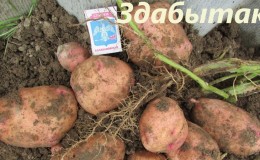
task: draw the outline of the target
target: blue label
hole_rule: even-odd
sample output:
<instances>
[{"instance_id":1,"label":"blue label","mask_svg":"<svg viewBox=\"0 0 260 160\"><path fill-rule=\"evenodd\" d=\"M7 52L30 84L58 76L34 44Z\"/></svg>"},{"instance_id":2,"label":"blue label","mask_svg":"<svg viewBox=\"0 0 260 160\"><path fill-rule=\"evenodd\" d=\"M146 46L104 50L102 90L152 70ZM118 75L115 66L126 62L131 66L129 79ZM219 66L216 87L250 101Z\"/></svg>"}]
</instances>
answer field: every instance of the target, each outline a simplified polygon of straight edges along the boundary
<instances>
[{"instance_id":1,"label":"blue label","mask_svg":"<svg viewBox=\"0 0 260 160\"><path fill-rule=\"evenodd\" d=\"M116 44L117 42L117 38L116 27L114 18L109 20L105 20L91 21L90 23L93 35L94 44L97 46L101 46L103 45L107 46L111 44Z\"/></svg>"}]
</instances>

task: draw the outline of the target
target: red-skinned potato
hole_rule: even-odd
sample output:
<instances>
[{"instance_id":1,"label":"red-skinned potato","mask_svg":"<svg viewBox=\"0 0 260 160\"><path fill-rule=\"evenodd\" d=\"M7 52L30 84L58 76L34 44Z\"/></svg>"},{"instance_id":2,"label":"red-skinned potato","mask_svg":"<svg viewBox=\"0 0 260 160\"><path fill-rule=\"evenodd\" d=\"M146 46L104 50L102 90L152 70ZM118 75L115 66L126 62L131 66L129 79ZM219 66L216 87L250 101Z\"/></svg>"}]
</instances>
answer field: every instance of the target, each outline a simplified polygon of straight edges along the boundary
<instances>
[{"instance_id":1,"label":"red-skinned potato","mask_svg":"<svg viewBox=\"0 0 260 160\"><path fill-rule=\"evenodd\" d=\"M250 114L243 110L229 103L220 100L214 99L201 98L197 100L192 99L192 102L195 103L195 107L193 108L192 113L193 121L200 126L211 135L213 139L215 139L219 146L221 150L226 151L224 152L235 154L235 155L245 157L260 152L260 123L257 118L253 118Z\"/></svg>"},{"instance_id":2,"label":"red-skinned potato","mask_svg":"<svg viewBox=\"0 0 260 160\"><path fill-rule=\"evenodd\" d=\"M156 2L150 5L151 10L150 11L150 17L145 23L141 23L137 24L140 30L144 32L147 37L151 42L155 49L162 52L163 54L176 62L181 62L179 61L185 62L189 60L190 55L192 51L192 45L189 40L183 28L180 24L172 24L167 17L165 23L161 23L154 24L151 19L152 12L159 8L164 8L169 10L170 6L169 2ZM157 66L161 66L162 62L155 58L153 51L146 45L142 39L135 34L128 25L124 31L124 37L130 40L129 48L127 50L128 55L131 60L136 64L140 66L147 65L146 61L147 62ZM134 17L136 11L145 7L141 6L135 6L133 11L131 13L133 21ZM143 19L144 14L140 14L139 19ZM158 14L157 18L160 19L160 14Z\"/></svg>"},{"instance_id":3,"label":"red-skinned potato","mask_svg":"<svg viewBox=\"0 0 260 160\"><path fill-rule=\"evenodd\" d=\"M60 86L41 86L39 87L27 88L23 88L19 90L18 94L6 97L0 98L0 140L7 144L15 146L27 148L44 147L50 147L56 145L66 133L73 126L77 116L77 102L72 91L66 87Z\"/></svg>"},{"instance_id":4,"label":"red-skinned potato","mask_svg":"<svg viewBox=\"0 0 260 160\"><path fill-rule=\"evenodd\" d=\"M142 143L147 150L151 152L160 152L164 153L176 151L184 142L188 134L188 129L187 122L184 116L183 112L175 100L167 97L162 97L156 99L149 103L141 116L139 124L140 136Z\"/></svg>"},{"instance_id":5,"label":"red-skinned potato","mask_svg":"<svg viewBox=\"0 0 260 160\"><path fill-rule=\"evenodd\" d=\"M132 154L128 157L128 160L166 160L166 157L161 154L154 153L147 151L140 151L136 152Z\"/></svg>"},{"instance_id":6,"label":"red-skinned potato","mask_svg":"<svg viewBox=\"0 0 260 160\"><path fill-rule=\"evenodd\" d=\"M63 68L71 72L75 69L76 66L84 61L88 58L90 57L90 55L89 51L80 44L76 42L70 42L59 46L57 52L56 51L56 56L57 56L59 61Z\"/></svg>"},{"instance_id":7,"label":"red-skinned potato","mask_svg":"<svg viewBox=\"0 0 260 160\"><path fill-rule=\"evenodd\" d=\"M125 99L126 99L130 91L131 86L133 86L134 82L134 77L133 70L129 66L129 65L122 61L117 58L106 56L92 56L81 64L72 72L71 79L71 85L76 95L76 97L81 106L88 112L95 115L100 113L109 111L114 109Z\"/></svg>"},{"instance_id":8,"label":"red-skinned potato","mask_svg":"<svg viewBox=\"0 0 260 160\"><path fill-rule=\"evenodd\" d=\"M121 139L117 137L112 137L114 136L104 133L97 133L92 136L91 136L87 139L77 143L70 148L62 157L62 160L95 160L93 159L100 160L123 160L125 155L125 145Z\"/></svg>"},{"instance_id":9,"label":"red-skinned potato","mask_svg":"<svg viewBox=\"0 0 260 160\"><path fill-rule=\"evenodd\" d=\"M188 122L188 136L185 141L184 143L181 147L178 152L178 159L181 160L221 160L219 148L215 140L213 140L209 134L200 127L197 125L190 122Z\"/></svg>"}]
</instances>

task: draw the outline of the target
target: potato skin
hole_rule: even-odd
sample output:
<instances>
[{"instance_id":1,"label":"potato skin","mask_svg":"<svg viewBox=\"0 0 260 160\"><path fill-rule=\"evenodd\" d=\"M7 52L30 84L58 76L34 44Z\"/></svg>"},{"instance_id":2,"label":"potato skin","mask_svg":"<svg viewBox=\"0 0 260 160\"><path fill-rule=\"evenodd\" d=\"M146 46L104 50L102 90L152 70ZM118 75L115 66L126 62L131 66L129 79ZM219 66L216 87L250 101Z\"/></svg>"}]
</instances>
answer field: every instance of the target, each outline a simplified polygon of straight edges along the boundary
<instances>
[{"instance_id":1,"label":"potato skin","mask_svg":"<svg viewBox=\"0 0 260 160\"><path fill-rule=\"evenodd\" d=\"M220 160L220 153L219 148L216 142L211 138L209 134L200 127L194 123L188 122L188 136L185 141L184 143L179 150L178 155L179 160Z\"/></svg>"},{"instance_id":2,"label":"potato skin","mask_svg":"<svg viewBox=\"0 0 260 160\"><path fill-rule=\"evenodd\" d=\"M245 111L229 103L220 100L214 99L202 98L198 100L193 100L195 106L192 111L193 121L200 126L211 135L213 139L215 139L219 146L221 150L225 151L225 152L234 154L241 157L248 156L260 152L260 123L258 119L254 118Z\"/></svg>"},{"instance_id":3,"label":"potato skin","mask_svg":"<svg viewBox=\"0 0 260 160\"><path fill-rule=\"evenodd\" d=\"M90 160L94 159L101 160L123 160L125 155L125 145L121 139L117 137L112 137L111 135L104 133L97 133L89 137L89 138L78 143L73 146L63 155L62 160Z\"/></svg>"},{"instance_id":4,"label":"potato skin","mask_svg":"<svg viewBox=\"0 0 260 160\"><path fill-rule=\"evenodd\" d=\"M56 56L57 56L59 61L63 68L71 72L75 69L75 67L84 61L88 58L90 57L90 55L89 51L80 44L76 42L70 42L59 46L57 52L56 51Z\"/></svg>"},{"instance_id":5,"label":"potato skin","mask_svg":"<svg viewBox=\"0 0 260 160\"><path fill-rule=\"evenodd\" d=\"M134 85L134 77L133 70L126 63L122 61L117 58L106 56L92 56L77 67L73 72L71 76L71 85L76 95L76 97L80 105L88 112L92 114L96 115L102 112L106 112L115 109L128 95L130 91L130 87Z\"/></svg>"},{"instance_id":6,"label":"potato skin","mask_svg":"<svg viewBox=\"0 0 260 160\"><path fill-rule=\"evenodd\" d=\"M140 151L136 152L132 154L128 157L128 160L166 160L166 156L165 158L164 156L160 154L154 153L147 151Z\"/></svg>"},{"instance_id":7,"label":"potato skin","mask_svg":"<svg viewBox=\"0 0 260 160\"><path fill-rule=\"evenodd\" d=\"M0 140L7 144L15 146L27 148L44 147L50 147L56 145L66 133L73 125L76 119L77 115L77 102L72 91L64 86L39 86L41 87L25 88L20 89L16 96L8 97L4 97L0 99Z\"/></svg>"},{"instance_id":8,"label":"potato skin","mask_svg":"<svg viewBox=\"0 0 260 160\"><path fill-rule=\"evenodd\" d=\"M164 152L164 153L176 151L184 142L187 136L188 132L188 128L186 120L182 111L176 101L170 98L166 97L162 97L157 99L156 99L149 103L141 116L139 124L140 136L142 143L147 150L151 152Z\"/></svg>"},{"instance_id":9,"label":"potato skin","mask_svg":"<svg viewBox=\"0 0 260 160\"><path fill-rule=\"evenodd\" d=\"M181 62L179 61L185 62L189 60L190 55L192 51L192 45L189 40L183 28L180 24L172 24L167 17L165 23L159 24L161 23L155 24L151 21L151 17L152 13L155 9L161 8L165 8L169 10L170 6L169 2L156 2L150 5L151 10L149 19L145 23L137 24L140 30L143 31L152 44L157 50L162 52L166 56L176 62ZM136 64L140 66L147 65L147 62L153 65L160 66L163 64L160 60L156 59L153 52L143 41L143 40L136 35L128 25L124 31L124 36L130 40L130 44L127 50L128 55L131 60ZM135 12L140 9L145 7L141 6L135 6L133 11L131 13L132 17L134 17ZM143 19L143 15L141 13L140 19Z\"/></svg>"}]
</instances>

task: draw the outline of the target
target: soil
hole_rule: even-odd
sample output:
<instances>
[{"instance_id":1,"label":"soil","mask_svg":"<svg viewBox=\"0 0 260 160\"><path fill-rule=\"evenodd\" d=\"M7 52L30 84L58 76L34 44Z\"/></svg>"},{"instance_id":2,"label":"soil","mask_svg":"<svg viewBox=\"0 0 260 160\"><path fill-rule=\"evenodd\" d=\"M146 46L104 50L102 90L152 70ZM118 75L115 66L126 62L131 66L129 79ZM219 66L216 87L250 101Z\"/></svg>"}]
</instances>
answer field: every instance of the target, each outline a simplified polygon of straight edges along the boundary
<instances>
[{"instance_id":1,"label":"soil","mask_svg":"<svg viewBox=\"0 0 260 160\"><path fill-rule=\"evenodd\" d=\"M63 69L60 65L55 55L58 46L64 43L74 41L81 43L85 47L89 47L89 36L87 30L84 26L71 26L78 23L76 18L70 15L53 0L41 0L31 17L22 19L17 32L8 42L0 41L0 71L1 78L0 85L0 97L5 96L21 87L29 87L45 85L63 85L70 87L69 83L70 73ZM245 59L260 60L260 55L259 48L246 48L242 46L239 35L240 31L236 23L224 24L216 28L204 38L198 37L195 31L188 25L184 25L190 39L194 47L191 59L188 65L190 69L214 59L218 57L225 51L227 51L225 57L235 57ZM49 160L51 155L50 148L43 148L27 149L10 146L0 142L0 160ZM75 125L60 142L66 149L77 141L89 134L89 128L95 119L100 117L91 116L82 109L78 110L78 118ZM176 93L176 86L172 86L162 94L177 99L181 105L188 120L191 106L186 100L203 96L197 84L187 79L184 88L180 91ZM238 99L237 105L248 111L252 115L260 119L260 93ZM121 137L126 139L127 150L127 154L142 148L139 138L137 129L131 131L127 130L121 133ZM151 71L144 68L139 68L128 61L126 53L112 55L128 62L134 68L136 75L136 81L142 84L149 81L147 77L142 73L148 73L152 75ZM244 158L239 158L229 154L224 160L260 160L260 155L255 155ZM143 102L143 106L134 113L138 120L145 104ZM103 131L102 127L96 131ZM216 97L213 94L208 97Z\"/></svg>"}]
</instances>

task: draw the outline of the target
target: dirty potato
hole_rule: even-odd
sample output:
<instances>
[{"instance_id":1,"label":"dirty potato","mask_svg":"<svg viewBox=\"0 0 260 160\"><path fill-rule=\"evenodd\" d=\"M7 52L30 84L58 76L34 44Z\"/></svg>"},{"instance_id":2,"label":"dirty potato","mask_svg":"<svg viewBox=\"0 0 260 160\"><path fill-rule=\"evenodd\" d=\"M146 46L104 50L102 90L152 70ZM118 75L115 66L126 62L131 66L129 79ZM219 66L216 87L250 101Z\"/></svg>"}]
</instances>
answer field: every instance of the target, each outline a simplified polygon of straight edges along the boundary
<instances>
[{"instance_id":1,"label":"dirty potato","mask_svg":"<svg viewBox=\"0 0 260 160\"><path fill-rule=\"evenodd\" d=\"M200 98L202 99L194 100L193 98L192 102L196 104L192 111L192 117L194 122L200 126L211 135L213 139L215 139L219 146L221 150L225 151L225 152L234 154L238 156L242 156L242 157L251 155L255 153L260 153L260 123L258 119L253 117L248 113L240 108L237 107L229 103L220 100L214 99Z\"/></svg>"},{"instance_id":2,"label":"dirty potato","mask_svg":"<svg viewBox=\"0 0 260 160\"><path fill-rule=\"evenodd\" d=\"M75 66L77 66L88 58L89 58L91 54L90 55L89 51L80 44L76 42L70 42L59 46L57 51L56 54L57 57L59 61L63 68L71 72L77 67Z\"/></svg>"},{"instance_id":3,"label":"dirty potato","mask_svg":"<svg viewBox=\"0 0 260 160\"><path fill-rule=\"evenodd\" d=\"M66 87L60 86L42 86L38 87L28 88L23 88L18 91L18 93L10 95L0 98L0 140L7 144L15 146L27 148L44 147L50 147L56 145L66 133L73 125L76 119L77 115L77 102L72 91Z\"/></svg>"},{"instance_id":4,"label":"dirty potato","mask_svg":"<svg viewBox=\"0 0 260 160\"><path fill-rule=\"evenodd\" d=\"M192 51L192 45L189 40L181 24L172 24L167 17L165 23L160 23L154 24L151 19L151 16L154 11L159 8L164 8L169 10L170 4L166 2L156 2L150 5L151 10L150 11L150 16L146 22L137 24L140 30L143 31L146 36L151 42L152 46L166 56L176 62L185 62L189 60L190 55ZM144 42L140 37L133 32L129 25L123 28L125 37L130 40L127 51L129 58L136 64L140 66L147 65L147 62L153 65L159 66L163 65L161 61L155 58L154 52ZM135 14L139 9L145 8L142 6L135 6L133 12L132 10L131 14L133 18ZM139 19L143 19L145 14L140 14ZM157 19L160 19L160 14L157 14Z\"/></svg>"},{"instance_id":5,"label":"dirty potato","mask_svg":"<svg viewBox=\"0 0 260 160\"><path fill-rule=\"evenodd\" d=\"M184 143L179 150L178 155L179 160L220 160L220 153L219 148L215 140L213 140L209 134L200 127L194 123L188 122L188 136L185 141Z\"/></svg>"},{"instance_id":6,"label":"dirty potato","mask_svg":"<svg viewBox=\"0 0 260 160\"><path fill-rule=\"evenodd\" d=\"M141 116L139 124L140 136L142 143L147 150L151 152L164 152L164 153L177 151L184 142L188 134L188 127L187 122L184 116L183 112L175 100L167 97L163 97L156 99L149 103Z\"/></svg>"},{"instance_id":7,"label":"dirty potato","mask_svg":"<svg viewBox=\"0 0 260 160\"><path fill-rule=\"evenodd\" d=\"M81 64L72 72L71 79L71 85L76 95L76 97L81 106L88 112L95 115L102 112L106 112L115 109L122 101L126 99L130 91L131 86L134 84L134 76L133 71L128 64L122 61L117 58L106 56L93 56Z\"/></svg>"},{"instance_id":8,"label":"dirty potato","mask_svg":"<svg viewBox=\"0 0 260 160\"><path fill-rule=\"evenodd\" d=\"M117 137L113 137L113 136L106 133L97 133L84 140L79 142L74 145L62 156L62 160L113 160L123 160L125 155L125 145L121 139Z\"/></svg>"}]
</instances>

